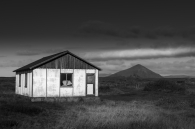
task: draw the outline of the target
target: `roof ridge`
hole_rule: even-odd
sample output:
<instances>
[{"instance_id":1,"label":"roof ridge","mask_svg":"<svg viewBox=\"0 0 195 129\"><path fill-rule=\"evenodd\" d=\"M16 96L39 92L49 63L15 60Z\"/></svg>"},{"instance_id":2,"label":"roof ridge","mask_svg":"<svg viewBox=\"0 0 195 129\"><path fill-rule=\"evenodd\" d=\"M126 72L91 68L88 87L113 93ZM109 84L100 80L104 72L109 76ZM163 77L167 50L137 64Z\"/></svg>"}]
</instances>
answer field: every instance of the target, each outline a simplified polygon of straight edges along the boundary
<instances>
[{"instance_id":1,"label":"roof ridge","mask_svg":"<svg viewBox=\"0 0 195 129\"><path fill-rule=\"evenodd\" d=\"M33 68L42 64L55 58L61 55L62 54L66 54L64 53L68 51L64 51L53 55L55 57L52 57L44 61L39 63L40 64L36 64L35 66L30 67L30 69L34 69ZM48 57L50 57L49 55ZM52 55L51 54L51 56L52 56ZM47 57L46 56L46 58L47 58Z\"/></svg>"},{"instance_id":2,"label":"roof ridge","mask_svg":"<svg viewBox=\"0 0 195 129\"><path fill-rule=\"evenodd\" d=\"M33 62L31 62L31 63L24 66L13 71L14 72L21 71L30 70L36 68L36 67L48 62L65 54L69 54L77 58L90 65L100 70L102 70L96 66L92 64L87 61L86 61L80 57L74 54L67 50L62 52L61 52L51 55L44 57L41 58Z\"/></svg>"}]
</instances>

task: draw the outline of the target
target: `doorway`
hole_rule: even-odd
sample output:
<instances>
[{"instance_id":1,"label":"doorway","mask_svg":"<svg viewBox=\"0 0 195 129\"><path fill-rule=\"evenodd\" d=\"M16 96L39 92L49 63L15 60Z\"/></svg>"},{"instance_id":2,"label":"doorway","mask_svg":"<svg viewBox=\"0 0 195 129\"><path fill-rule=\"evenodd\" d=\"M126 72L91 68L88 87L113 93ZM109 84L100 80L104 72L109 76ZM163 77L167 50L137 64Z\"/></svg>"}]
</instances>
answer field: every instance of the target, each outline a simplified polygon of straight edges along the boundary
<instances>
[{"instance_id":1,"label":"doorway","mask_svg":"<svg viewBox=\"0 0 195 129\"><path fill-rule=\"evenodd\" d=\"M95 74L87 74L86 77L86 95L95 95Z\"/></svg>"}]
</instances>

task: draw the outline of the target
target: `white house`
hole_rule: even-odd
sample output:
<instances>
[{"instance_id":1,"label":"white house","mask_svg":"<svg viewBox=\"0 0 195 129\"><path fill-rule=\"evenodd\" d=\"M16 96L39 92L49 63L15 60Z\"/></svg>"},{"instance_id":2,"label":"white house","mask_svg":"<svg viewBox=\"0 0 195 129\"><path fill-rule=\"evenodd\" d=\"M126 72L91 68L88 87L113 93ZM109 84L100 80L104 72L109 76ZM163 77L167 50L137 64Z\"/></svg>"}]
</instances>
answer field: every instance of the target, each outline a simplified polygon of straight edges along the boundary
<instances>
[{"instance_id":1,"label":"white house","mask_svg":"<svg viewBox=\"0 0 195 129\"><path fill-rule=\"evenodd\" d=\"M14 72L16 72L16 81L15 90L16 94L25 95L25 96L34 97L60 97L83 96L98 96L98 74L101 69L86 61L68 51L64 51L56 54L45 57L13 71Z\"/></svg>"}]
</instances>

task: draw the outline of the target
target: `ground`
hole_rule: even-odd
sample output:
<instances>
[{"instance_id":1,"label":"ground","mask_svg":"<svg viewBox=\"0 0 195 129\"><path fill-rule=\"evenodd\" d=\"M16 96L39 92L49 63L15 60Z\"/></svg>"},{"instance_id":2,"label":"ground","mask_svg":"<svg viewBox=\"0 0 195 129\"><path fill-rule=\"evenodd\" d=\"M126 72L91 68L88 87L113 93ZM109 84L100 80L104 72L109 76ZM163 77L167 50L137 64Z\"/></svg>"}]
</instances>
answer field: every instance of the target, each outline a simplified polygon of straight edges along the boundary
<instances>
[{"instance_id":1,"label":"ground","mask_svg":"<svg viewBox=\"0 0 195 129\"><path fill-rule=\"evenodd\" d=\"M177 93L146 91L143 90L146 83L152 80L144 80L136 79L138 80L110 79L100 79L100 100L91 98L87 101L80 100L79 102L31 102L29 98L14 94L15 87L14 89L15 82L14 78L0 78L0 128L31 129L72 129L76 128L80 129L87 128L91 129L95 128L126 129L195 129L195 90L194 81L179 85L185 85L186 89L185 93Z\"/></svg>"}]
</instances>

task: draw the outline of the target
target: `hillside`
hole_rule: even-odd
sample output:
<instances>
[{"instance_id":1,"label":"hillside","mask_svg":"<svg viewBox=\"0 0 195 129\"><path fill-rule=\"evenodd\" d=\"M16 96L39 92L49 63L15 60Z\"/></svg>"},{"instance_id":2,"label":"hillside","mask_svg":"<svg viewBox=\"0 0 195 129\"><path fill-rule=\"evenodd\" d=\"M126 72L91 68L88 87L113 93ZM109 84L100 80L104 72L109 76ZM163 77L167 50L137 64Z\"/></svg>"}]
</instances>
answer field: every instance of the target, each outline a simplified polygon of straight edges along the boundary
<instances>
[{"instance_id":1,"label":"hillside","mask_svg":"<svg viewBox=\"0 0 195 129\"><path fill-rule=\"evenodd\" d=\"M162 76L165 78L195 78L193 76L183 75L171 75L167 76Z\"/></svg>"},{"instance_id":2,"label":"hillside","mask_svg":"<svg viewBox=\"0 0 195 129\"><path fill-rule=\"evenodd\" d=\"M116 73L109 76L110 77L132 77L147 78L162 78L162 76L154 72L143 66L139 64L136 65L128 69L120 71Z\"/></svg>"}]
</instances>

